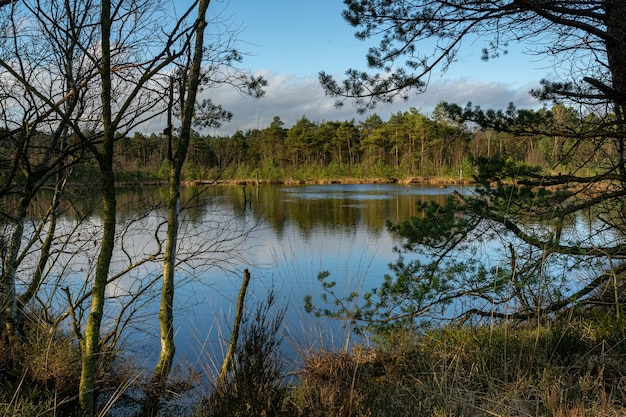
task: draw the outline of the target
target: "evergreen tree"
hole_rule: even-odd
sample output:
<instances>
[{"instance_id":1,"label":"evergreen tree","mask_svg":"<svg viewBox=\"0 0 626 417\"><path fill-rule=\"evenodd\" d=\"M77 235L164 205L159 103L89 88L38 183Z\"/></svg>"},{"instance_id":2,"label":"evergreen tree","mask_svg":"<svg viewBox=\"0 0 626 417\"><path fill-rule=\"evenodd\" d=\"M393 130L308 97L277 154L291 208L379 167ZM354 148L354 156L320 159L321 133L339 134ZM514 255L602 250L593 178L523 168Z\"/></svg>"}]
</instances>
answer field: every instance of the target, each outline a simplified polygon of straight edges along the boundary
<instances>
[{"instance_id":1,"label":"evergreen tree","mask_svg":"<svg viewBox=\"0 0 626 417\"><path fill-rule=\"evenodd\" d=\"M533 41L535 53L555 59L561 68L571 67L568 80L555 82L545 80L532 92L536 97L558 103L553 109L519 110L512 105L504 110L484 110L469 103L464 107L442 103L436 112L438 139L444 142L456 138L450 128L451 122L480 132L475 137L488 141L486 155L483 147L474 157L479 185L472 194L454 193L444 207L434 204L421 206L421 216L389 228L405 240L398 250L400 256L381 286L365 295L364 303L357 310L328 312L384 327L391 325L416 325L424 316L461 320L487 318L524 320L550 317L568 308L584 305L601 306L621 316L626 266L625 218L626 168L624 162L624 110L626 106L626 48L626 3L620 0L578 2L564 1L394 1L346 0L345 19L359 30L356 35L360 39L381 38L379 45L371 48L366 60L378 74L348 70L348 78L340 84L323 72L319 77L326 91L340 100L353 99L361 110L425 89L427 76L435 69L451 66L462 41L478 35L492 40L483 50L483 60L490 60L505 52L509 42ZM435 154L442 164L455 165L445 153L453 148L443 144ZM432 54L426 53L421 41L435 41ZM484 242L495 239L499 244L489 246Z\"/></svg>"}]
</instances>

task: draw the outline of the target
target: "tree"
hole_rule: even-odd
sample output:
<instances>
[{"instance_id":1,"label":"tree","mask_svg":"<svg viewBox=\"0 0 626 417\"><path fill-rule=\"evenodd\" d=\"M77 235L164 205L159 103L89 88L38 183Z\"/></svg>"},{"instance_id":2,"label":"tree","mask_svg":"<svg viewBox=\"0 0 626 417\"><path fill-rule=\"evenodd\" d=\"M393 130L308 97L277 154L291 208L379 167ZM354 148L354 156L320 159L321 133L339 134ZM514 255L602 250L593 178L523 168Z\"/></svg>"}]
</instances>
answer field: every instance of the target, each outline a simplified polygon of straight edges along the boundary
<instances>
[{"instance_id":1,"label":"tree","mask_svg":"<svg viewBox=\"0 0 626 417\"><path fill-rule=\"evenodd\" d=\"M317 149L316 139L318 126L309 120L304 115L287 131L284 143L284 147L286 155L290 156L292 160L292 165L295 170L301 165L308 165L312 163L312 159Z\"/></svg>"},{"instance_id":2,"label":"tree","mask_svg":"<svg viewBox=\"0 0 626 417\"><path fill-rule=\"evenodd\" d=\"M356 161L356 151L359 147L359 137L358 130L355 125L354 120L342 122L337 129L333 142L333 147L338 156L338 161L339 165L344 164L344 153L346 161L350 168L352 170Z\"/></svg>"},{"instance_id":3,"label":"tree","mask_svg":"<svg viewBox=\"0 0 626 417\"><path fill-rule=\"evenodd\" d=\"M269 127L261 131L256 138L256 143L259 154L260 162L264 165L274 163L278 165L282 163L282 159L284 155L284 144L287 134L287 130L283 128L284 122L279 119L281 117L275 116Z\"/></svg>"},{"instance_id":4,"label":"tree","mask_svg":"<svg viewBox=\"0 0 626 417\"><path fill-rule=\"evenodd\" d=\"M488 38L489 42L481 54L486 61L505 53L509 42L527 42L535 47L532 53L553 60L560 69L569 69L569 80L556 82L541 80L541 87L531 91L538 98L559 103L551 110L518 110L512 105L506 110L485 110L473 105L442 104L440 111L447 119L468 127L513 134L521 145L526 142L533 152L542 136L551 138L560 173L527 165L538 160L523 161L505 148L489 149L487 157L476 157L478 187L474 194L454 193L446 206L424 205L421 216L389 228L404 239L392 276L387 276L383 284L366 295L363 305L348 315L352 319L362 319L383 327L395 324L416 325L423 316L465 320L477 318L528 320L549 317L575 305L603 306L619 316L623 297L626 251L626 222L623 216L626 173L624 162L624 111L626 104L626 48L626 3L619 0L578 2L562 1L537 2L529 0L384 2L364 0L345 0L344 18L359 30L355 35L362 39L378 37L381 43L369 50L367 62L378 74L348 70L347 79L340 83L322 71L320 77L323 87L341 103L352 98L361 111L406 95L412 90L424 91L431 71L453 65L462 41ZM423 53L422 41L434 42L432 54ZM497 239L498 245L486 247L485 238Z\"/></svg>"},{"instance_id":5,"label":"tree","mask_svg":"<svg viewBox=\"0 0 626 417\"><path fill-rule=\"evenodd\" d=\"M170 217L164 264L164 294L163 331L166 351L154 374L157 382L167 379L173 353L170 345L173 290L169 288L178 256L210 247L224 250L220 244L237 246L242 236L223 232L211 242L189 243L191 250L177 245L181 171L192 134L191 125L213 127L230 114L208 100L196 104L197 93L204 87L219 83L231 84L248 94L259 96L266 81L242 72L220 71L243 57L227 42L204 43L205 16L209 0L193 0L178 18L173 18L162 2L118 0L60 2L39 0L12 2L1 8L4 35L0 47L0 70L3 80L0 92L3 128L0 139L6 146L0 154L1 196L17 192L20 201L12 217L10 249L1 238L3 262L0 298L3 337L15 332L17 319L30 299L40 301L37 292L42 283L42 271L48 261L51 241L56 242L58 252L73 257L72 248L83 244L67 245L55 231L56 212L69 168L83 157L93 164L101 199L102 223L94 233L95 239L90 241L89 260L96 259L87 271L78 295L64 287L69 310L54 317L46 316L53 331L60 322L69 317L82 355L82 368L78 398L82 415L94 415L97 394L96 373L110 339L115 344L123 327L121 316L134 312L132 304L157 281L150 277L129 295L129 304L123 305L111 336L103 334L101 327L109 298L107 287L126 273L139 265L159 259L162 254L159 230L155 231L156 251L141 258L124 246L125 230L117 230L117 166L124 139L132 129L167 110L168 81L177 74L180 117L183 124L176 139L169 127L168 171L170 182ZM49 185L55 188L47 215L42 217L31 239L26 239L24 221L41 188ZM37 251L41 254L35 270L22 295L16 292L16 270L29 254ZM112 264L115 248L126 254L128 265ZM198 7L198 18L189 22L188 17ZM73 242L81 241L80 236L74 236ZM60 288L58 280L50 286Z\"/></svg>"},{"instance_id":6,"label":"tree","mask_svg":"<svg viewBox=\"0 0 626 417\"><path fill-rule=\"evenodd\" d=\"M236 61L240 61L240 55L231 48L225 48L221 51L212 51L214 55L206 57L205 38L205 29L207 25L207 11L211 0L199 0L197 17L194 23L193 44L185 45L189 50L189 59L176 71L179 77L178 102L180 110L181 125L178 138L173 137L172 116L175 78L170 77L170 99L168 115L168 181L167 234L161 288L162 293L159 314L161 349L159 359L154 371L145 411L145 415L158 415L160 399L166 388L166 383L172 368L175 353L174 332L174 312L175 272L179 233L181 172L186 159L192 135L192 127L194 123L204 127L219 126L223 119L230 119L230 113L206 100L200 106L196 105L197 96L201 89L214 83L234 83L234 76L216 79L215 75ZM261 78L239 76L236 86L252 95L259 97L263 95L262 87L267 83ZM211 59L210 71L203 70L203 63L207 58ZM226 58L219 55L227 53Z\"/></svg>"},{"instance_id":7,"label":"tree","mask_svg":"<svg viewBox=\"0 0 626 417\"><path fill-rule=\"evenodd\" d=\"M72 56L76 54L76 44L72 42L56 45L43 55L43 42L30 44L26 41L32 31L43 30L43 23L37 20L29 28L24 28L20 11L12 5L2 8L4 30L13 36L12 42L1 43L2 56L0 64L6 77L0 88L0 111L2 115L2 131L0 138L3 149L2 161L0 165L2 181L0 196L19 195L19 202L12 212L3 214L11 220L12 226L9 233L3 239L7 250L3 252L3 265L0 286L0 301L2 322L5 328L3 336L10 334L19 335L19 324L20 308L34 296L34 290L40 285L43 271L49 259L50 242L55 233L58 208L65 182L73 164L81 159L83 148L81 142L69 129L72 114L83 111L85 96L81 94L69 94L71 81L68 74L46 74L41 67L56 59L62 65L68 65ZM28 284L28 290L22 294L16 293L16 272L26 251L41 235L35 232L24 245L25 224L30 207L41 188L55 182L54 193L50 201L50 210L41 220L39 227L34 227L34 231L41 231L47 226L46 244L41 251L37 270ZM36 93L45 90L48 83L57 85L56 107L58 113L51 111L47 97ZM48 28L49 33L55 33L59 27ZM88 36L77 32L76 37ZM77 67L75 71L80 74L81 69Z\"/></svg>"},{"instance_id":8,"label":"tree","mask_svg":"<svg viewBox=\"0 0 626 417\"><path fill-rule=\"evenodd\" d=\"M508 44L532 40L534 54L552 58L562 66L572 65L572 79L564 83L544 82L544 97L575 99L593 104L613 102L623 105L626 77L621 70L626 60L622 46L626 37L624 26L625 5L620 0L594 1L575 3L564 1L538 2L528 0L454 1L407 1L381 2L373 0L344 0L347 8L342 14L349 24L360 29L354 34L358 39L381 38L379 45L371 48L367 55L368 66L382 73L370 74L352 69L347 71L348 78L339 84L325 72L320 72L320 80L328 93L341 99L340 104L346 98L353 98L362 111L381 102L388 102L398 96L405 97L410 90L424 91L428 75L436 69L445 70L454 63L456 55L463 41L485 38L490 42L482 49L482 60L489 60L507 52ZM431 54L425 53L421 43L434 42ZM579 62L585 62L585 67L580 69Z\"/></svg>"},{"instance_id":9,"label":"tree","mask_svg":"<svg viewBox=\"0 0 626 417\"><path fill-rule=\"evenodd\" d=\"M100 331L116 232L116 199L114 161L114 143L129 130L159 113L158 79L160 72L181 54L172 48L177 43L184 40L191 28L183 25L161 13L159 5L152 1L114 2L104 0L100 2L83 1L59 3L52 1L33 1L15 2L2 10L8 14L4 22L10 22L0 58L0 67L7 83L19 86L26 91L31 101L37 100L39 105L24 107L24 126L33 127L32 120L70 131L82 149L92 155L97 164L102 201L103 215L102 233L91 289L91 308L81 337L82 367L79 395L80 408L85 415L93 415L94 408L96 370L103 342ZM15 115L5 113L7 120L15 120ZM12 297L10 290L5 293Z\"/></svg>"}]
</instances>

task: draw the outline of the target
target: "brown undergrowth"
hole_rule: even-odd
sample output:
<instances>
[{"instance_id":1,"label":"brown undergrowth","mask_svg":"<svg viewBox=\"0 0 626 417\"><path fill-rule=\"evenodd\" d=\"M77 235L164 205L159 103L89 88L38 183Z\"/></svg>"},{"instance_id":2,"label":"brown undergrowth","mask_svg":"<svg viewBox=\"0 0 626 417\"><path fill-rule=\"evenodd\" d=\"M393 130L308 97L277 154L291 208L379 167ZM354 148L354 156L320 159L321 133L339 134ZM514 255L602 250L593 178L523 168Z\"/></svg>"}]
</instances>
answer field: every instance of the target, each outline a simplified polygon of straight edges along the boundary
<instances>
[{"instance_id":1,"label":"brown undergrowth","mask_svg":"<svg viewBox=\"0 0 626 417\"><path fill-rule=\"evenodd\" d=\"M59 331L52 331L50 325L35 314L24 317L24 325L19 336L3 336L0 342L0 416L19 416L24 417L47 416L61 417L78 415L78 390L81 372L81 355L79 347L72 335ZM113 398L111 402L120 400L116 393L121 395L123 391L120 386L124 373L132 374L136 369L127 368L120 360L113 360L118 356L104 345L100 353L106 356L106 360L102 360L98 375L99 398ZM99 409L106 416L106 403Z\"/></svg>"},{"instance_id":2,"label":"brown undergrowth","mask_svg":"<svg viewBox=\"0 0 626 417\"><path fill-rule=\"evenodd\" d=\"M496 327L448 328L429 331L418 335L399 332L386 335L376 348L358 348L349 353L321 352L306 358L306 364L300 375L298 386L292 392L290 401L302 416L538 416L558 417L613 416L626 415L626 343L621 323L609 322L570 321L566 323L554 322L533 326L517 326L501 324Z\"/></svg>"},{"instance_id":3,"label":"brown undergrowth","mask_svg":"<svg viewBox=\"0 0 626 417\"><path fill-rule=\"evenodd\" d=\"M626 319L603 309L588 309L563 319L552 319L539 323L501 323L490 326L458 327L450 326L418 332L398 331L378 335L373 346L355 347L348 352L320 351L306 356L302 367L293 379L285 377L278 354L282 313L275 318L267 307L260 306L248 319L227 381L215 385L191 414L198 417L241 416L361 417L410 416L460 417L486 416L605 417L626 415ZM42 327L31 324L28 342L18 340L0 345L0 415L45 416L75 415L77 385L80 371L80 353L69 337L47 335ZM104 381L113 375L103 368L99 388L118 387L121 394L127 388L120 383L118 368L116 380ZM102 392L103 397L123 402L122 396Z\"/></svg>"}]
</instances>

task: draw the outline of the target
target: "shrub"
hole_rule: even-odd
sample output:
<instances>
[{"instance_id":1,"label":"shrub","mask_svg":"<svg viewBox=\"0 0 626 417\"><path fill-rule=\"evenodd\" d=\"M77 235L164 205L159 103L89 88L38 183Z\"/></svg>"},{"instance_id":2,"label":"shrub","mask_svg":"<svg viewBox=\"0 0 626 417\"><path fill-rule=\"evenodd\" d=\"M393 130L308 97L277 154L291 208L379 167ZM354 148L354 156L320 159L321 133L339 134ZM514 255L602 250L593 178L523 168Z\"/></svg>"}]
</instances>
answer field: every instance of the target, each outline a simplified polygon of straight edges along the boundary
<instances>
[{"instance_id":1,"label":"shrub","mask_svg":"<svg viewBox=\"0 0 626 417\"><path fill-rule=\"evenodd\" d=\"M70 335L60 332L51 334L47 325L42 321L30 319L25 326L21 337L12 336L6 337L0 345L0 410L13 410L8 414L1 415L37 415L51 409L51 404L55 405L54 410L56 416L74 415L77 409L77 395L81 369L80 352Z\"/></svg>"},{"instance_id":2,"label":"shrub","mask_svg":"<svg viewBox=\"0 0 626 417\"><path fill-rule=\"evenodd\" d=\"M0 416L18 416L22 417L55 415L55 417L76 416L79 410L78 397L81 369L81 352L74 336L70 333L51 328L50 324L32 312L25 317L23 327L20 336L5 336L0 344ZM98 388L103 397L119 388L123 368L119 366L114 353L109 347L105 346L101 352L107 359L100 361L101 367L98 372Z\"/></svg>"},{"instance_id":3,"label":"shrub","mask_svg":"<svg viewBox=\"0 0 626 417\"><path fill-rule=\"evenodd\" d=\"M279 416L282 412L282 405L286 392L283 382L279 352L279 347L282 340L279 332L284 316L284 310L280 310L270 317L270 311L275 301L274 292L269 293L266 303L259 303L253 314L246 314L242 321L241 334L236 349L229 375L226 381L215 381L211 394L203 402L196 415L200 417L240 417Z\"/></svg>"},{"instance_id":4,"label":"shrub","mask_svg":"<svg viewBox=\"0 0 626 417\"><path fill-rule=\"evenodd\" d=\"M551 320L541 325L519 324L515 326L505 323L483 327L446 326L421 333L406 331L392 332L380 337L378 346L371 348L356 348L348 353L320 352L307 358L297 386L292 392L291 401L297 405L301 416L414 416L418 415L451 416L497 415L502 416L624 416L626 399L623 389L626 371L623 361L623 340L614 345L589 339L581 330L596 327L593 321L578 322Z\"/></svg>"}]
</instances>

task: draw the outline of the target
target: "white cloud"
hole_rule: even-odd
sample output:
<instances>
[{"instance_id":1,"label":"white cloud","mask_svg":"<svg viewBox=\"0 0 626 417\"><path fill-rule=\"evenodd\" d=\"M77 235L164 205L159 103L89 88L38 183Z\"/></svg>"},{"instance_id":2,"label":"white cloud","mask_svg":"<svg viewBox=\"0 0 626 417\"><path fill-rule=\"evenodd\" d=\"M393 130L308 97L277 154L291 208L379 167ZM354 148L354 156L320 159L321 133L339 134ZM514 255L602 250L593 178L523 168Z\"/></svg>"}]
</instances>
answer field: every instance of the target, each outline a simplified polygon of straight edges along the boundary
<instances>
[{"instance_id":1,"label":"white cloud","mask_svg":"<svg viewBox=\"0 0 626 417\"><path fill-rule=\"evenodd\" d=\"M408 111L412 106L428 116L438 102L445 101L464 105L469 101L483 108L505 109L511 101L519 108L537 108L540 104L527 93L534 85L522 85L467 79L443 79L431 82L424 94L412 94L407 101L399 100L389 105L381 104L373 111L359 116L353 106L347 101L343 107L336 108L332 97L325 96L322 88L316 78L265 72L261 73L269 82L264 98L256 99L245 96L228 86L207 90L202 94L233 113L233 119L220 129L207 132L213 135L231 135L237 131L258 128L263 129L269 126L275 116L280 117L286 128L290 127L303 116L314 122L328 121L365 120L371 113L377 113L384 121L399 111ZM165 120L155 120L144 130L158 132L163 130Z\"/></svg>"}]
</instances>

